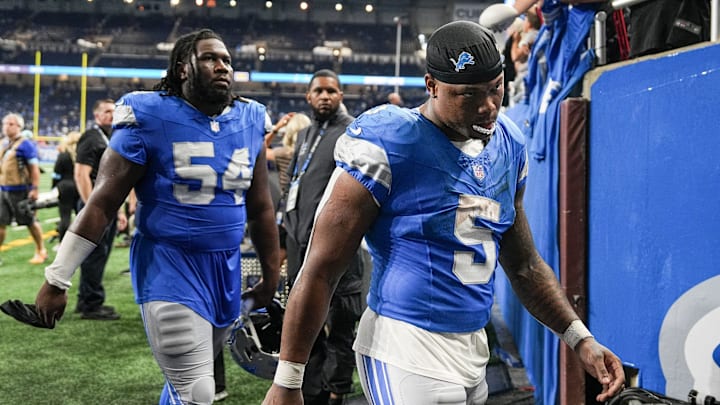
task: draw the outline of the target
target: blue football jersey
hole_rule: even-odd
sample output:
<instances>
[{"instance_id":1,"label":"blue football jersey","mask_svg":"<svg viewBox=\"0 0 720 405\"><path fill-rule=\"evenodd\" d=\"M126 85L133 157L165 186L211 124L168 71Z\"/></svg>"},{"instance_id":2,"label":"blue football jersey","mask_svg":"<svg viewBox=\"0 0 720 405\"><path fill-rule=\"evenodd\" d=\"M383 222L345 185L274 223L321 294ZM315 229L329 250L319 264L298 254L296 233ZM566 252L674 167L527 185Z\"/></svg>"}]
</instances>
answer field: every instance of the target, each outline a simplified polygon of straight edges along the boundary
<instances>
[{"instance_id":1,"label":"blue football jersey","mask_svg":"<svg viewBox=\"0 0 720 405\"><path fill-rule=\"evenodd\" d=\"M483 150L474 156L465 153L455 145L433 124L417 111L384 104L364 113L351 124L338 142L335 152L336 163L365 186L372 194L379 206L379 216L366 235L374 266L368 304L378 314L407 322L433 332L469 332L483 328L488 321L493 300L493 283L498 254L498 244L504 232L513 224L515 216L514 201L517 190L524 185L527 172L527 160L525 148L519 129L503 115L498 118L495 133Z\"/></svg>"},{"instance_id":2,"label":"blue football jersey","mask_svg":"<svg viewBox=\"0 0 720 405\"><path fill-rule=\"evenodd\" d=\"M239 246L242 241L246 222L245 194L250 186L254 167L264 139L265 107L254 101L236 101L221 114L211 119L182 99L157 92L133 92L117 101L113 122L114 129L109 147L128 160L146 167L146 172L135 186L138 203L135 216L138 238L134 238L131 254L131 264L137 301L165 300L184 303L215 324L224 324L238 314L241 276Z\"/></svg>"}]
</instances>

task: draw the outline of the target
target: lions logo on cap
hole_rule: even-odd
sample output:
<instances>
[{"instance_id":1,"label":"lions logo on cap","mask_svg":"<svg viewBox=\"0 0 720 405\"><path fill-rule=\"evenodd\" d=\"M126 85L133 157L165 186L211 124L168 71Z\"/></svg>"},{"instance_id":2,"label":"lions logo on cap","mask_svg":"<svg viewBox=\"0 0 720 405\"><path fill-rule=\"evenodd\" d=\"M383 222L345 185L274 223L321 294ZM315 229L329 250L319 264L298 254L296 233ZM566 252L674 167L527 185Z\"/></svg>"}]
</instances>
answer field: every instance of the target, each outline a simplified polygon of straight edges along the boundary
<instances>
[{"instance_id":1,"label":"lions logo on cap","mask_svg":"<svg viewBox=\"0 0 720 405\"><path fill-rule=\"evenodd\" d=\"M455 66L454 71L459 72L464 69L465 69L466 65L475 65L474 56L464 50L459 56L457 61L451 57L450 60Z\"/></svg>"}]
</instances>

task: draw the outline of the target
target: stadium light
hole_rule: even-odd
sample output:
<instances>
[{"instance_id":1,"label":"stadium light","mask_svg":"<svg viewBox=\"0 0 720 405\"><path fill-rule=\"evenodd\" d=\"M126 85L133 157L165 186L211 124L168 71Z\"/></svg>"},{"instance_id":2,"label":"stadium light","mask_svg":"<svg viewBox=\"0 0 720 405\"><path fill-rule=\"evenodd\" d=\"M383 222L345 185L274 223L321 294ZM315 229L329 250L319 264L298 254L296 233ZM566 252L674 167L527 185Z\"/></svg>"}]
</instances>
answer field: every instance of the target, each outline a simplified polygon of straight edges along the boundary
<instances>
[{"instance_id":1,"label":"stadium light","mask_svg":"<svg viewBox=\"0 0 720 405\"><path fill-rule=\"evenodd\" d=\"M203 0L195 0L195 2L196 6L201 7L203 4Z\"/></svg>"},{"instance_id":2,"label":"stadium light","mask_svg":"<svg viewBox=\"0 0 720 405\"><path fill-rule=\"evenodd\" d=\"M100 41L95 42L89 41L83 38L79 38L76 40L76 44L82 48L93 49L103 48L103 43Z\"/></svg>"},{"instance_id":3,"label":"stadium light","mask_svg":"<svg viewBox=\"0 0 720 405\"><path fill-rule=\"evenodd\" d=\"M273 2L271 1L266 1L265 3L265 7L268 9L272 8L273 4Z\"/></svg>"},{"instance_id":4,"label":"stadium light","mask_svg":"<svg viewBox=\"0 0 720 405\"><path fill-rule=\"evenodd\" d=\"M237 1L235 0L230 0L229 2L229 6L232 7L236 7L237 5Z\"/></svg>"},{"instance_id":5,"label":"stadium light","mask_svg":"<svg viewBox=\"0 0 720 405\"><path fill-rule=\"evenodd\" d=\"M371 3L367 3L365 6L365 10L368 14L369 13L373 12L374 8L372 4Z\"/></svg>"},{"instance_id":6,"label":"stadium light","mask_svg":"<svg viewBox=\"0 0 720 405\"><path fill-rule=\"evenodd\" d=\"M335 4L335 9L338 13L339 12L343 10L343 4L339 2Z\"/></svg>"},{"instance_id":7,"label":"stadium light","mask_svg":"<svg viewBox=\"0 0 720 405\"><path fill-rule=\"evenodd\" d=\"M180 1L181 0L170 0L170 5L171 7L175 7L179 5Z\"/></svg>"},{"instance_id":8,"label":"stadium light","mask_svg":"<svg viewBox=\"0 0 720 405\"><path fill-rule=\"evenodd\" d=\"M306 11L309 7L309 5L306 1L302 1L299 6L302 11Z\"/></svg>"}]
</instances>

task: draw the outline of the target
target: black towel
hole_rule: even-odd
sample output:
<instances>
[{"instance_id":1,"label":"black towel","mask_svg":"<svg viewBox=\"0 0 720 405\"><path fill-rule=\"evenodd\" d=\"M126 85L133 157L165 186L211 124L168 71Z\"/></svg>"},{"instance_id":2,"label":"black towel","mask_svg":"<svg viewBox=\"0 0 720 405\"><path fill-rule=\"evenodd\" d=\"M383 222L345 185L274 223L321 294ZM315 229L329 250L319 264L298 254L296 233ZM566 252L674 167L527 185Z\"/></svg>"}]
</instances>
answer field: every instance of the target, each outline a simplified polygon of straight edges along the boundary
<instances>
[{"instance_id":1,"label":"black towel","mask_svg":"<svg viewBox=\"0 0 720 405\"><path fill-rule=\"evenodd\" d=\"M45 324L42 320L34 304L25 304L19 300L9 300L0 305L0 310L20 322L30 325L34 327L52 329L55 327L55 321L50 325Z\"/></svg>"}]
</instances>

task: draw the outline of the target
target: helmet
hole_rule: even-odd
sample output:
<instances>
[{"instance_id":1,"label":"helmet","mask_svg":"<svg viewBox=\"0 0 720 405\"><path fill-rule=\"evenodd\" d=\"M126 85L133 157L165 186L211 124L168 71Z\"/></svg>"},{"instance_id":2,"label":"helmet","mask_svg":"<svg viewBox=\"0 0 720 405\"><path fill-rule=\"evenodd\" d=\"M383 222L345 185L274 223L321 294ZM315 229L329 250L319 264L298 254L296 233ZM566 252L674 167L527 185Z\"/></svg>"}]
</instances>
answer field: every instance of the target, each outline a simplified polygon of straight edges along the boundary
<instances>
[{"instance_id":1,"label":"helmet","mask_svg":"<svg viewBox=\"0 0 720 405\"><path fill-rule=\"evenodd\" d=\"M638 405L642 404L653 405L680 405L684 404L688 405L690 403L667 397L655 392L636 387L623 388L624 389L610 400L606 402L606 405ZM705 403L709 404L708 400L706 399ZM695 402L693 399L693 405Z\"/></svg>"},{"instance_id":2,"label":"helmet","mask_svg":"<svg viewBox=\"0 0 720 405\"><path fill-rule=\"evenodd\" d=\"M279 358L280 342L284 309L279 300L275 299L264 309L253 311L246 315L241 315L232 331L229 344L232 357L242 368L258 377L266 379L273 379Z\"/></svg>"}]
</instances>

